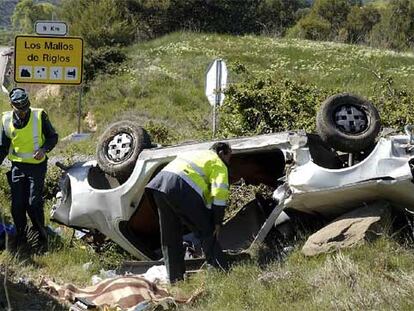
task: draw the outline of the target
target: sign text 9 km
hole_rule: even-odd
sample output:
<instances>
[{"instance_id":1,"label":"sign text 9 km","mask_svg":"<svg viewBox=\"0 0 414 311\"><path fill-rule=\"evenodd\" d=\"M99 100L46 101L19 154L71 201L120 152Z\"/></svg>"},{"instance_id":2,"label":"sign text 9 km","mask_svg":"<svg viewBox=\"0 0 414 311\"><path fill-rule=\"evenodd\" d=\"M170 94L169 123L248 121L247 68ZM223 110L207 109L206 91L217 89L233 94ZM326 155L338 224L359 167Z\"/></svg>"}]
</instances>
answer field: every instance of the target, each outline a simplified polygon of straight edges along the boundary
<instances>
[{"instance_id":1,"label":"sign text 9 km","mask_svg":"<svg viewBox=\"0 0 414 311\"><path fill-rule=\"evenodd\" d=\"M82 80L83 48L83 39L78 37L58 37L36 36L16 36L15 41L15 51L14 70L15 74L14 78L17 83L31 83L54 84L71 84L76 85L81 84Z\"/></svg>"}]
</instances>

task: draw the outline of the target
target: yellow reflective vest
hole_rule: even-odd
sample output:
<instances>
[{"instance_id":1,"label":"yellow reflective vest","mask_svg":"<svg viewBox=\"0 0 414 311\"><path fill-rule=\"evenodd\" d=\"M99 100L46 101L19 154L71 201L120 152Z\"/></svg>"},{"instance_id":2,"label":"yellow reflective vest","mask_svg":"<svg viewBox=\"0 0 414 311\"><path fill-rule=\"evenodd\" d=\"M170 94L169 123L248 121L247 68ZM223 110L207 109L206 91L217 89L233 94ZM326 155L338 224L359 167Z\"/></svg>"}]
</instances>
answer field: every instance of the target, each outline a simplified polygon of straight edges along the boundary
<instances>
[{"instance_id":1,"label":"yellow reflective vest","mask_svg":"<svg viewBox=\"0 0 414 311\"><path fill-rule=\"evenodd\" d=\"M29 120L25 127L18 129L13 126L13 111L4 112L2 116L2 123L6 135L11 141L8 157L10 161L36 164L44 161L45 157L39 160L34 159L33 155L35 151L42 147L45 141L45 138L42 132L42 120L41 115L43 110L41 109L31 108Z\"/></svg>"},{"instance_id":2,"label":"yellow reflective vest","mask_svg":"<svg viewBox=\"0 0 414 311\"><path fill-rule=\"evenodd\" d=\"M214 151L208 150L203 151L193 151L180 154L177 158L168 164L163 170L177 174L189 184L203 199L207 207L210 208L212 204L220 206L226 206L229 195L229 187L228 170L225 164Z\"/></svg>"}]
</instances>

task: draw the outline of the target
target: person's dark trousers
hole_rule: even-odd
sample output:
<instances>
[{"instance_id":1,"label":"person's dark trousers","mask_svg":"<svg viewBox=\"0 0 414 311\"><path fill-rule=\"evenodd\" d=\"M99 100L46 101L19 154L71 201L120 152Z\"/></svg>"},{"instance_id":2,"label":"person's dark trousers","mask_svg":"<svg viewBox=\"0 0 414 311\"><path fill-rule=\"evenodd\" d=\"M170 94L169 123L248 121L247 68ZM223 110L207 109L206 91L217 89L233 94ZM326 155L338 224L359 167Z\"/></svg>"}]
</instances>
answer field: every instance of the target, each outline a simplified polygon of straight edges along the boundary
<instances>
[{"instance_id":1,"label":"person's dark trousers","mask_svg":"<svg viewBox=\"0 0 414 311\"><path fill-rule=\"evenodd\" d=\"M152 191L153 199L158 209L160 227L161 237L161 247L166 267L170 282L174 283L183 279L185 271L185 265L184 258L185 252L182 237L182 225L181 221L168 200L167 196L164 193L156 191Z\"/></svg>"},{"instance_id":2,"label":"person's dark trousers","mask_svg":"<svg viewBox=\"0 0 414 311\"><path fill-rule=\"evenodd\" d=\"M222 269L227 270L228 266L219 243L213 235L214 229L213 215L211 210L206 208L202 199L193 189L180 178L176 182L177 186L167 194L157 191L152 190L152 194L154 201L158 208L159 212L161 236L161 241L164 258L171 282L182 279L185 271L184 254L182 239L182 224L184 223L201 241L203 250L208 264Z\"/></svg>"},{"instance_id":3,"label":"person's dark trousers","mask_svg":"<svg viewBox=\"0 0 414 311\"><path fill-rule=\"evenodd\" d=\"M11 189L12 202L11 207L11 212L14 223L16 227L17 236L25 235L27 230L27 219L26 212L30 219L34 230L36 230L39 234L39 239L43 241L47 239L45 228L45 223L43 207L44 202L42 196L47 168L47 160L39 164L33 164L12 162L11 172L8 172L8 177Z\"/></svg>"}]
</instances>

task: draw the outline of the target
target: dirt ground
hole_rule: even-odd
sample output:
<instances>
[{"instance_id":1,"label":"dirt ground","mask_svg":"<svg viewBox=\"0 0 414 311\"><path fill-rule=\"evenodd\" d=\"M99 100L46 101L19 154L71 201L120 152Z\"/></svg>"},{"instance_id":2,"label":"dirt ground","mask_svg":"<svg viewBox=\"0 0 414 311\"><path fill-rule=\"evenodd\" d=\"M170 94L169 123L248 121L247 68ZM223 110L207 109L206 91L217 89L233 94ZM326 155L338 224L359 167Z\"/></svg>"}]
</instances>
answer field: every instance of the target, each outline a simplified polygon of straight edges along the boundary
<instances>
[{"instance_id":1,"label":"dirt ground","mask_svg":"<svg viewBox=\"0 0 414 311\"><path fill-rule=\"evenodd\" d=\"M6 285L12 311L43 311L47 310L54 311L69 310L68 306L64 306L58 302L46 293L42 292L34 286L29 284L19 283L15 283L8 280ZM6 293L4 285L4 276L2 273L0 276L0 310L5 310L9 311L7 302L6 297Z\"/></svg>"}]
</instances>

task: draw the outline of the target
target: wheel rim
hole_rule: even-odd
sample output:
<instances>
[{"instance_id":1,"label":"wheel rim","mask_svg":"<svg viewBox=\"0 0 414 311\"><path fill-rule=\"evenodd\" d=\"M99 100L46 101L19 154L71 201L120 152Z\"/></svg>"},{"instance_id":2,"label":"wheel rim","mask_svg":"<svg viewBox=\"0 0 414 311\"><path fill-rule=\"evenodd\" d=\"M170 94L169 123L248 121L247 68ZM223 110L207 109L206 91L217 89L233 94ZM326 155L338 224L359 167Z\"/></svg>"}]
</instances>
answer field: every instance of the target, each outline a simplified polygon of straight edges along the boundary
<instances>
[{"instance_id":1,"label":"wheel rim","mask_svg":"<svg viewBox=\"0 0 414 311\"><path fill-rule=\"evenodd\" d=\"M117 163L121 162L125 160L131 156L132 152L133 139L131 135L127 133L120 133L116 135L109 141L107 149L107 156L109 160Z\"/></svg>"},{"instance_id":2,"label":"wheel rim","mask_svg":"<svg viewBox=\"0 0 414 311\"><path fill-rule=\"evenodd\" d=\"M343 105L336 110L334 115L336 127L346 133L351 134L359 134L365 131L368 127L368 119L366 113L358 107L351 105Z\"/></svg>"}]
</instances>

